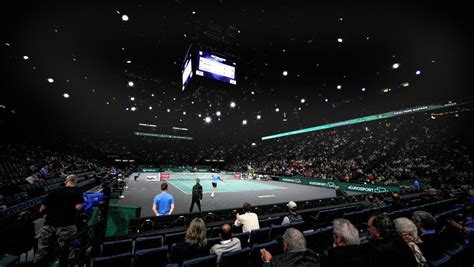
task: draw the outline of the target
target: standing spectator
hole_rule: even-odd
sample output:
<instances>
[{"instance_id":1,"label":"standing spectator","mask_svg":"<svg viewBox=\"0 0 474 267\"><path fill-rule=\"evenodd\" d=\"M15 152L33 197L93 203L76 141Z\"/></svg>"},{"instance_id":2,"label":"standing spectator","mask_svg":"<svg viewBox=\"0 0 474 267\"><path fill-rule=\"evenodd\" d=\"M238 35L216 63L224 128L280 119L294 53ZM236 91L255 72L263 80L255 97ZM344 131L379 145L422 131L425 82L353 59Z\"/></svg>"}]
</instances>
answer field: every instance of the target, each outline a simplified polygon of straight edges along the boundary
<instances>
[{"instance_id":1,"label":"standing spectator","mask_svg":"<svg viewBox=\"0 0 474 267\"><path fill-rule=\"evenodd\" d=\"M418 179L419 178L415 178L413 182L413 187L414 185L415 190L419 191L421 187L420 182Z\"/></svg>"},{"instance_id":2,"label":"standing spectator","mask_svg":"<svg viewBox=\"0 0 474 267\"><path fill-rule=\"evenodd\" d=\"M438 260L444 256L443 246L439 237L435 229L436 224L436 220L430 213L423 211L415 211L412 216L413 221L417 227L419 232L419 236L423 242L420 246L420 248L428 261Z\"/></svg>"},{"instance_id":3,"label":"standing spectator","mask_svg":"<svg viewBox=\"0 0 474 267\"><path fill-rule=\"evenodd\" d=\"M196 183L193 187L192 190L192 200L189 212L191 213L193 209L195 203L196 203L200 213L201 211L201 202L203 195L203 190L201 185L200 184L200 179L196 179Z\"/></svg>"},{"instance_id":4,"label":"standing spectator","mask_svg":"<svg viewBox=\"0 0 474 267\"><path fill-rule=\"evenodd\" d=\"M368 231L372 239L370 243L370 250L373 251L373 255L377 266L396 267L402 266L407 267L417 267L417 262L411 250L408 246L397 233L393 222L387 214L375 214L370 216L368 222Z\"/></svg>"},{"instance_id":5,"label":"standing spectator","mask_svg":"<svg viewBox=\"0 0 474 267\"><path fill-rule=\"evenodd\" d=\"M166 191L168 191L168 185L165 181L161 184L161 188L162 192L154 197L153 205L152 209L155 215L158 216L171 215L173 211L175 206L174 201L174 197Z\"/></svg>"},{"instance_id":6,"label":"standing spectator","mask_svg":"<svg viewBox=\"0 0 474 267\"><path fill-rule=\"evenodd\" d=\"M232 229L230 225L228 224L223 224L220 230L220 234L221 240L219 244L215 244L210 250L210 254L214 254L213 253L217 254L218 258L217 257L217 262L219 262L221 257L222 253L236 251L241 249L241 243L239 239L237 238L233 238L232 235Z\"/></svg>"},{"instance_id":7,"label":"standing spectator","mask_svg":"<svg viewBox=\"0 0 474 267\"><path fill-rule=\"evenodd\" d=\"M306 241L304 236L298 229L290 228L286 230L283 236L283 243L284 253L276 256L272 256L271 253L263 249L260 250L262 257L263 262L264 262L263 266L268 267L272 266L275 267L281 266L312 267L319 267L320 263L319 258L317 254L311 250L306 248Z\"/></svg>"},{"instance_id":8,"label":"standing spectator","mask_svg":"<svg viewBox=\"0 0 474 267\"><path fill-rule=\"evenodd\" d=\"M295 202L291 201L289 201L287 205L287 206L289 209L289 214L283 218L282 225L293 223L303 222L302 216L298 214L297 213L297 205Z\"/></svg>"},{"instance_id":9,"label":"standing spectator","mask_svg":"<svg viewBox=\"0 0 474 267\"><path fill-rule=\"evenodd\" d=\"M414 255L416 260L419 267L427 267L427 261L418 245L422 243L422 240L418 237L418 233L416 225L409 219L404 217L401 217L394 220L394 223L398 233L402 236L403 239L412 251L413 255Z\"/></svg>"},{"instance_id":10,"label":"standing spectator","mask_svg":"<svg viewBox=\"0 0 474 267\"><path fill-rule=\"evenodd\" d=\"M77 213L82 210L83 196L81 190L77 188L77 175L68 175L65 182L65 187L49 194L40 207L39 214L46 214L46 219L43 227L39 235L38 248L34 258L35 263L39 261L53 251L56 246L62 247L66 245L67 241L78 231L75 222Z\"/></svg>"},{"instance_id":11,"label":"standing spectator","mask_svg":"<svg viewBox=\"0 0 474 267\"><path fill-rule=\"evenodd\" d=\"M346 219L337 219L333 221L333 229L334 247L328 250L327 265L333 267L342 267L347 266L356 267L375 266L369 253L367 246L361 246L360 243L359 233L356 227Z\"/></svg>"},{"instance_id":12,"label":"standing spectator","mask_svg":"<svg viewBox=\"0 0 474 267\"><path fill-rule=\"evenodd\" d=\"M391 210L393 211L400 210L405 208L405 204L401 201L399 193L394 192L393 194L392 192L392 197Z\"/></svg>"},{"instance_id":13,"label":"standing spectator","mask_svg":"<svg viewBox=\"0 0 474 267\"><path fill-rule=\"evenodd\" d=\"M206 234L206 226L204 221L200 218L194 218L191 222L186 232L185 241L177 244L173 247L169 255L169 259L170 263L177 263L181 266L182 262L189 259L200 257L204 256L209 255L209 251L206 247L207 243Z\"/></svg>"},{"instance_id":14,"label":"standing spectator","mask_svg":"<svg viewBox=\"0 0 474 267\"><path fill-rule=\"evenodd\" d=\"M236 219L234 223L234 225L238 227L242 226L242 232L249 232L253 230L260 229L259 222L257 214L254 213L250 210L252 210L252 206L248 203L244 203L243 208L243 209L245 213L241 215L238 212L236 215Z\"/></svg>"}]
</instances>

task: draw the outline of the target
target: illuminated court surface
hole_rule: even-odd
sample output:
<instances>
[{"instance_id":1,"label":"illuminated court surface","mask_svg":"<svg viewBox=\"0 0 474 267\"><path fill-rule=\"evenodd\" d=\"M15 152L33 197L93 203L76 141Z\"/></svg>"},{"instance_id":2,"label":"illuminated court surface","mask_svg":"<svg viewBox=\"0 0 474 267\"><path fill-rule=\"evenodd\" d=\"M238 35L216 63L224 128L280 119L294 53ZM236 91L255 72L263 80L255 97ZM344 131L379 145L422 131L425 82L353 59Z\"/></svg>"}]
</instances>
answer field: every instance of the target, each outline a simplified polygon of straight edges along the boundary
<instances>
[{"instance_id":1,"label":"illuminated court surface","mask_svg":"<svg viewBox=\"0 0 474 267\"><path fill-rule=\"evenodd\" d=\"M235 178L231 175L223 174L218 174L224 181L218 181L216 197L212 198L210 196L212 185L210 180L212 173L172 173L170 179L168 180L169 188L168 192L174 196L175 202L175 214L180 214L189 213L189 207L191 203L191 190L195 183L195 178L200 178L204 194L201 202L202 210L207 211L235 208L241 208L244 202L248 202L255 206L273 204L287 202L290 200L297 201L335 197L335 193L333 189L314 187L275 181L240 180ZM147 181L147 176L158 176L158 173L142 173L135 182L132 174L127 180L127 187L123 193L124 198L119 200L118 204L124 205L141 206L141 217L152 216L152 202L155 195L160 193L161 181ZM193 212L198 212L197 207L195 206Z\"/></svg>"}]
</instances>

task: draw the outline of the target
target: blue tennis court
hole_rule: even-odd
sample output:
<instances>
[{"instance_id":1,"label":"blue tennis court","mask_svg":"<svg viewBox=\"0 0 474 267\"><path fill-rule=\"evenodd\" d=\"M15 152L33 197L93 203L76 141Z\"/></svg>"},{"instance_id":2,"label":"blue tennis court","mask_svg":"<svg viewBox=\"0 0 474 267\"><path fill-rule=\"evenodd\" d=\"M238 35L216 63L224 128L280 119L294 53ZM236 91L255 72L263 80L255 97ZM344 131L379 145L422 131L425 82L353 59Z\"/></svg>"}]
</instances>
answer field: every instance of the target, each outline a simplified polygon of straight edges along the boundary
<instances>
[{"instance_id":1,"label":"blue tennis court","mask_svg":"<svg viewBox=\"0 0 474 267\"><path fill-rule=\"evenodd\" d=\"M217 187L217 192L236 192L253 191L270 190L287 189L286 187L273 185L269 183L257 182L246 180L234 179L236 178L225 179L223 178L224 181L219 181ZM168 183L174 186L187 195L192 193L192 188L195 184L195 180L187 180L173 179L173 175L174 176L178 174L173 174L172 178L168 180ZM203 188L203 193L210 193L212 188L211 180L207 179L207 180L202 179L200 183Z\"/></svg>"}]
</instances>

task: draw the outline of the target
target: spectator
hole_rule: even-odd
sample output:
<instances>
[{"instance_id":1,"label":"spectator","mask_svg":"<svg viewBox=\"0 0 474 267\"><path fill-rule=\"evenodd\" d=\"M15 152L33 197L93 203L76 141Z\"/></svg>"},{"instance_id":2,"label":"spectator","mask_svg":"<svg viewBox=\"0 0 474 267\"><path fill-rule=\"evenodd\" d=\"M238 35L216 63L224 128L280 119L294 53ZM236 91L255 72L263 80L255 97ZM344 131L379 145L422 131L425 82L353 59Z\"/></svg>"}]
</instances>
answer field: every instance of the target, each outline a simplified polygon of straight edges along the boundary
<instances>
[{"instance_id":1,"label":"spectator","mask_svg":"<svg viewBox=\"0 0 474 267\"><path fill-rule=\"evenodd\" d=\"M289 210L289 214L283 218L282 225L290 224L295 223L303 222L303 217L302 219L301 215L297 214L297 205L295 202L291 201L289 201L287 205L287 206Z\"/></svg>"},{"instance_id":2,"label":"spectator","mask_svg":"<svg viewBox=\"0 0 474 267\"><path fill-rule=\"evenodd\" d=\"M204 221L200 218L194 218L191 222L186 232L185 241L177 244L172 248L168 258L170 263L177 263L181 266L182 262L189 259L200 257L204 256L209 255L209 251L206 247L207 243L206 234L206 226Z\"/></svg>"},{"instance_id":3,"label":"spectator","mask_svg":"<svg viewBox=\"0 0 474 267\"><path fill-rule=\"evenodd\" d=\"M304 236L298 229L290 228L286 230L283 236L283 247L284 253L276 256L272 256L271 253L263 249L260 250L262 257L263 262L264 262L263 266L271 266L275 267L282 266L290 266L303 267L307 266L316 267L320 266L319 258L317 254L311 250L306 248L306 241Z\"/></svg>"},{"instance_id":4,"label":"spectator","mask_svg":"<svg viewBox=\"0 0 474 267\"><path fill-rule=\"evenodd\" d=\"M369 252L366 246L361 246L360 243L359 233L355 226L349 221L345 219L337 219L333 221L333 237L334 239L333 248L328 250L327 265L333 267L345 266L358 267L373 266L372 257L369 257Z\"/></svg>"},{"instance_id":5,"label":"spectator","mask_svg":"<svg viewBox=\"0 0 474 267\"><path fill-rule=\"evenodd\" d=\"M473 212L474 204L469 202L464 204L463 213L463 218L461 222L457 222L453 220L448 220L448 223L456 229L460 231L460 232L464 234L464 245L465 245L472 248L474 242L473 238L474 230L474 217Z\"/></svg>"},{"instance_id":6,"label":"spectator","mask_svg":"<svg viewBox=\"0 0 474 267\"><path fill-rule=\"evenodd\" d=\"M236 219L234 223L234 225L238 227L242 226L242 231L245 232L249 232L253 230L260 229L259 222L257 214L253 213L252 210L252 206L248 203L244 203L243 208L244 212L245 213L241 215L238 213L236 213Z\"/></svg>"},{"instance_id":7,"label":"spectator","mask_svg":"<svg viewBox=\"0 0 474 267\"><path fill-rule=\"evenodd\" d=\"M342 190L337 186L335 188L336 197L340 197L340 196L344 197L344 198L348 196L348 194Z\"/></svg>"},{"instance_id":8,"label":"spectator","mask_svg":"<svg viewBox=\"0 0 474 267\"><path fill-rule=\"evenodd\" d=\"M400 217L396 219L395 218L394 223L398 233L402 236L403 239L412 251L413 255L414 255L417 262L417 266L422 267L427 266L427 261L418 245L422 243L422 240L418 237L418 233L416 225L412 221L404 217Z\"/></svg>"},{"instance_id":9,"label":"spectator","mask_svg":"<svg viewBox=\"0 0 474 267\"><path fill-rule=\"evenodd\" d=\"M402 266L407 267L416 267L417 263L412 251L397 233L394 224L387 214L375 214L370 216L368 222L368 231L372 239L370 243L370 250L373 251L373 255L377 266L392 267Z\"/></svg>"},{"instance_id":10,"label":"spectator","mask_svg":"<svg viewBox=\"0 0 474 267\"><path fill-rule=\"evenodd\" d=\"M34 263L38 262L52 252L56 246L62 247L66 245L67 241L78 231L75 222L77 213L82 210L83 196L81 190L77 188L77 175L68 175L65 182L65 187L49 194L41 205L39 212L41 214L46 214L46 219L44 225L39 234L38 249L34 258Z\"/></svg>"},{"instance_id":11,"label":"spectator","mask_svg":"<svg viewBox=\"0 0 474 267\"><path fill-rule=\"evenodd\" d=\"M49 170L47 165L46 165L40 169L40 174L42 177L43 178L47 178L49 175Z\"/></svg>"},{"instance_id":12,"label":"spectator","mask_svg":"<svg viewBox=\"0 0 474 267\"><path fill-rule=\"evenodd\" d=\"M439 237L435 229L436 224L436 220L430 213L423 211L415 211L412 216L413 221L417 227L419 232L419 236L423 242L419 246L428 261L431 261L439 259L443 257L443 246Z\"/></svg>"},{"instance_id":13,"label":"spectator","mask_svg":"<svg viewBox=\"0 0 474 267\"><path fill-rule=\"evenodd\" d=\"M200 179L196 179L196 183L193 187L192 190L192 200L189 212L191 213L193 209L195 203L196 203L200 213L201 211L201 201L203 197L203 190L201 185L200 184Z\"/></svg>"},{"instance_id":14,"label":"spectator","mask_svg":"<svg viewBox=\"0 0 474 267\"><path fill-rule=\"evenodd\" d=\"M392 211L404 209L405 208L405 204L401 201L399 193L394 192L393 194L392 192L392 198L391 209Z\"/></svg>"},{"instance_id":15,"label":"spectator","mask_svg":"<svg viewBox=\"0 0 474 267\"><path fill-rule=\"evenodd\" d=\"M159 194L155 196L152 209L155 215L158 216L171 215L173 211L175 206L174 201L174 197L166 191L168 191L168 185L165 181L161 184L161 188L162 192Z\"/></svg>"},{"instance_id":16,"label":"spectator","mask_svg":"<svg viewBox=\"0 0 474 267\"><path fill-rule=\"evenodd\" d=\"M220 230L220 234L221 240L219 244L215 244L210 250L210 254L214 254L213 253L217 254L217 262L219 262L221 257L222 253L236 251L241 249L241 243L239 239L237 238L233 238L232 235L232 229L230 225L228 224L223 224Z\"/></svg>"}]
</instances>

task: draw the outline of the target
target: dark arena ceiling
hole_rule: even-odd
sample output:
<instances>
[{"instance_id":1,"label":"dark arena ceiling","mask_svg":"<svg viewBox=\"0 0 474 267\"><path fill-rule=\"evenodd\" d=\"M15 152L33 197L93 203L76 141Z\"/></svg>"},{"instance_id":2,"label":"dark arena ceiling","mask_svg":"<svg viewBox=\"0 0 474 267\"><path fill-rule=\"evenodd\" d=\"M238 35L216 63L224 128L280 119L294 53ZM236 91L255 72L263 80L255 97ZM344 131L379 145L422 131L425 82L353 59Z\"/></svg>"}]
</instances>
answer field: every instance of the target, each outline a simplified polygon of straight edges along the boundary
<instances>
[{"instance_id":1,"label":"dark arena ceiling","mask_svg":"<svg viewBox=\"0 0 474 267\"><path fill-rule=\"evenodd\" d=\"M2 8L2 34L0 46L2 69L0 107L2 134L9 138L43 138L47 136L65 136L69 139L97 136L135 140L134 131L192 136L195 142L253 142L265 135L423 105L473 101L470 82L472 67L472 13L465 2L430 2L302 1L222 1L108 1L84 2L54 1L31 3L17 1ZM188 87L181 91L183 62L190 46L194 51L198 48L213 51L236 61L237 86L203 77L193 77ZM157 126L153 128L139 126L140 123ZM189 129L184 132L171 127Z\"/></svg>"}]
</instances>

